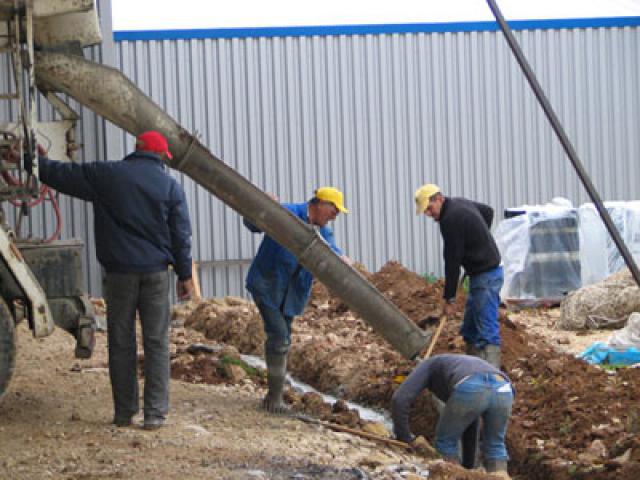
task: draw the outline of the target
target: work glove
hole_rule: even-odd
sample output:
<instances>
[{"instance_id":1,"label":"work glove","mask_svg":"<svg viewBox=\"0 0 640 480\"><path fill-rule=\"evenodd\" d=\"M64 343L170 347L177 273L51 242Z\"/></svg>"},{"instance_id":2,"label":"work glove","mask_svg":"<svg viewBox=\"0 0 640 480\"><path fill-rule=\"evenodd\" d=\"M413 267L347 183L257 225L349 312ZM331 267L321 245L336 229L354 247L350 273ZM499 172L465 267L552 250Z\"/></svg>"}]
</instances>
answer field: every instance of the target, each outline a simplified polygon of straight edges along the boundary
<instances>
[{"instance_id":1,"label":"work glove","mask_svg":"<svg viewBox=\"0 0 640 480\"><path fill-rule=\"evenodd\" d=\"M444 315L448 318L452 317L455 312L456 307L454 303L443 302L442 313L442 315Z\"/></svg>"},{"instance_id":2,"label":"work glove","mask_svg":"<svg viewBox=\"0 0 640 480\"><path fill-rule=\"evenodd\" d=\"M179 300L187 300L191 299L194 289L193 280L190 278L185 280L178 280L176 286L177 295Z\"/></svg>"}]
</instances>

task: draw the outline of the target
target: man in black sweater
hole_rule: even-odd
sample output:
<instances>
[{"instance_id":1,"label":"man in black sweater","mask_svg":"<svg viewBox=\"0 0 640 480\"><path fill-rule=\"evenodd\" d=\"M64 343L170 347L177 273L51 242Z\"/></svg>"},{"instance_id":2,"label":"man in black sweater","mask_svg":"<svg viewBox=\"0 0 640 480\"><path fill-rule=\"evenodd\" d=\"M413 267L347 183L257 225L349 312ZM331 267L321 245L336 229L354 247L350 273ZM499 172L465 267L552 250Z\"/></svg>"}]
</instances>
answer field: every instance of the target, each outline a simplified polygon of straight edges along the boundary
<instances>
[{"instance_id":1,"label":"man in black sweater","mask_svg":"<svg viewBox=\"0 0 640 480\"><path fill-rule=\"evenodd\" d=\"M466 306L461 332L467 346L467 353L484 359L496 367L500 369L500 329L498 320L499 294L503 284L503 270L500 264L500 254L490 231L493 218L493 209L489 206L462 198L453 198L445 197L438 186L433 184L425 184L415 192L417 214L425 214L439 223L444 245L445 279L443 314L450 316L453 312L461 266L470 280Z\"/></svg>"}]
</instances>

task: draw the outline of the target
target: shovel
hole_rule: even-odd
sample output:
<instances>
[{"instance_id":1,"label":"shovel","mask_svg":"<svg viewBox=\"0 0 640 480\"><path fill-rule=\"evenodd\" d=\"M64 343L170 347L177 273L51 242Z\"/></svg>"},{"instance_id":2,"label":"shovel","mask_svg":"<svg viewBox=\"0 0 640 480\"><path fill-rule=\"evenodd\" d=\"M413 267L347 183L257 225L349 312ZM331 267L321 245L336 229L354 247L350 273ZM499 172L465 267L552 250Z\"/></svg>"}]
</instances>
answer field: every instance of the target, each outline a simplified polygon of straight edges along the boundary
<instances>
[{"instance_id":1,"label":"shovel","mask_svg":"<svg viewBox=\"0 0 640 480\"><path fill-rule=\"evenodd\" d=\"M430 344L424 357L423 356L423 361L429 358L442 331L447 319L447 315L442 314L440 317L438 326L434 334Z\"/></svg>"}]
</instances>

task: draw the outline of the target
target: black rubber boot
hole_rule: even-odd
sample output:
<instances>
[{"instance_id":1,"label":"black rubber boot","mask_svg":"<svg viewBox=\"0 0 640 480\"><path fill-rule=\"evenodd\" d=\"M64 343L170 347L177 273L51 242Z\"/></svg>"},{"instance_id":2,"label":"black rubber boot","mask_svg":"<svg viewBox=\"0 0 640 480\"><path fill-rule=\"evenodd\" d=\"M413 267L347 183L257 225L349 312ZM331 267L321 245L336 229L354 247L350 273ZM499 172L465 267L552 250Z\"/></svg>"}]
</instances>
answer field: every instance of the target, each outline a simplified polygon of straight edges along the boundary
<instances>
[{"instance_id":1,"label":"black rubber boot","mask_svg":"<svg viewBox=\"0 0 640 480\"><path fill-rule=\"evenodd\" d=\"M500 370L501 368L501 351L500 346L494 345L486 345L484 349L485 353L485 360L489 363L495 367Z\"/></svg>"},{"instance_id":2,"label":"black rubber boot","mask_svg":"<svg viewBox=\"0 0 640 480\"><path fill-rule=\"evenodd\" d=\"M290 409L284 402L283 397L285 377L286 377L286 368L287 354L266 354L265 358L267 366L267 372L268 392L262 403L262 408L271 413L280 414L284 414L289 413Z\"/></svg>"},{"instance_id":3,"label":"black rubber boot","mask_svg":"<svg viewBox=\"0 0 640 480\"><path fill-rule=\"evenodd\" d=\"M482 359L486 361L498 369L501 369L501 351L500 346L488 344L481 349L477 348L472 345L467 345L466 350L467 355L475 356Z\"/></svg>"}]
</instances>

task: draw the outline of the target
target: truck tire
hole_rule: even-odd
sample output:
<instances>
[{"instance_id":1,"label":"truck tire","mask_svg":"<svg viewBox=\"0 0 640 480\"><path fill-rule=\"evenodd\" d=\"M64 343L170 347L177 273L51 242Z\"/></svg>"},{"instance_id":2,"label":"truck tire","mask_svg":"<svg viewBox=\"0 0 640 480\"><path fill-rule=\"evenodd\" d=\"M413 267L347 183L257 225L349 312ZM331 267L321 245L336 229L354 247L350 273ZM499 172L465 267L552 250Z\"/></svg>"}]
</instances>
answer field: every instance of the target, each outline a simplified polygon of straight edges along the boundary
<instances>
[{"instance_id":1,"label":"truck tire","mask_svg":"<svg viewBox=\"0 0 640 480\"><path fill-rule=\"evenodd\" d=\"M4 300L0 299L0 400L1 400L12 376L15 363L16 347L15 322L13 317Z\"/></svg>"}]
</instances>

